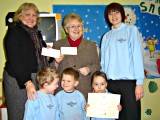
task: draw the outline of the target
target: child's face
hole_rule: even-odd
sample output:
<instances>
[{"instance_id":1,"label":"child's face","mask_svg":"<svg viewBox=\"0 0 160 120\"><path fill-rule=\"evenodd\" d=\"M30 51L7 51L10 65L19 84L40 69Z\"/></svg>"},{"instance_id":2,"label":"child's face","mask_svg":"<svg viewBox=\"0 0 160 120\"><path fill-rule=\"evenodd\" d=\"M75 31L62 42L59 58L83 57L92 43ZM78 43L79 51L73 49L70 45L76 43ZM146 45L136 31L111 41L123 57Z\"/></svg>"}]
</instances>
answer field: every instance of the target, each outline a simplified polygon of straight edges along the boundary
<instances>
[{"instance_id":1,"label":"child's face","mask_svg":"<svg viewBox=\"0 0 160 120\"><path fill-rule=\"evenodd\" d=\"M63 91L69 92L73 92L74 91L76 86L77 86L79 82L76 80L75 80L74 76L66 74L63 74L61 83L61 87L65 90Z\"/></svg>"},{"instance_id":2,"label":"child's face","mask_svg":"<svg viewBox=\"0 0 160 120\"><path fill-rule=\"evenodd\" d=\"M97 76L95 77L94 77L92 85L93 91L96 93L105 93L106 91L107 84L106 80L102 77L101 76Z\"/></svg>"},{"instance_id":3,"label":"child's face","mask_svg":"<svg viewBox=\"0 0 160 120\"><path fill-rule=\"evenodd\" d=\"M113 10L109 12L108 17L108 18L110 22L114 27L118 27L119 25L122 21L122 17L120 12L116 10Z\"/></svg>"},{"instance_id":4,"label":"child's face","mask_svg":"<svg viewBox=\"0 0 160 120\"><path fill-rule=\"evenodd\" d=\"M46 83L45 84L45 88L48 94L49 93L54 94L55 91L58 87L59 78L55 78L50 84Z\"/></svg>"}]
</instances>

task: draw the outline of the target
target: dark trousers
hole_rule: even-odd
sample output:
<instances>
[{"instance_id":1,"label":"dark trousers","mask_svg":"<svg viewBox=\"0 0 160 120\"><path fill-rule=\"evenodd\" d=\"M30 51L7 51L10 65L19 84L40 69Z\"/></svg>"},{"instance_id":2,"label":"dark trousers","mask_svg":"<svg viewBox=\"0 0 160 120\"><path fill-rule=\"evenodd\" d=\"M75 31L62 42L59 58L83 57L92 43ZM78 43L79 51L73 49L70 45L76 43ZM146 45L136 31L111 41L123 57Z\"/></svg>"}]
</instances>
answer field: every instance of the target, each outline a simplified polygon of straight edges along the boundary
<instances>
[{"instance_id":1,"label":"dark trousers","mask_svg":"<svg viewBox=\"0 0 160 120\"><path fill-rule=\"evenodd\" d=\"M119 118L118 120L140 120L141 118L141 108L140 101L136 101L135 93L136 81L134 80L109 80L108 88L107 86L109 92L117 94L121 94L121 101L120 103L122 107L122 111L120 111Z\"/></svg>"},{"instance_id":2,"label":"dark trousers","mask_svg":"<svg viewBox=\"0 0 160 120\"><path fill-rule=\"evenodd\" d=\"M24 113L25 109L25 103L27 99L27 96L26 89L20 89L15 78L11 76L5 71L4 70L3 77L3 84L5 100L7 108L8 120L23 120ZM35 81L36 73L34 73L31 75L32 81L35 85L36 83Z\"/></svg>"},{"instance_id":3,"label":"dark trousers","mask_svg":"<svg viewBox=\"0 0 160 120\"><path fill-rule=\"evenodd\" d=\"M8 119L9 120L23 120L23 118L25 107L25 103L27 99L27 97L26 90L24 89L19 89L19 87L15 78L11 76L5 71L4 70L3 77L3 82L4 94L7 107Z\"/></svg>"}]
</instances>

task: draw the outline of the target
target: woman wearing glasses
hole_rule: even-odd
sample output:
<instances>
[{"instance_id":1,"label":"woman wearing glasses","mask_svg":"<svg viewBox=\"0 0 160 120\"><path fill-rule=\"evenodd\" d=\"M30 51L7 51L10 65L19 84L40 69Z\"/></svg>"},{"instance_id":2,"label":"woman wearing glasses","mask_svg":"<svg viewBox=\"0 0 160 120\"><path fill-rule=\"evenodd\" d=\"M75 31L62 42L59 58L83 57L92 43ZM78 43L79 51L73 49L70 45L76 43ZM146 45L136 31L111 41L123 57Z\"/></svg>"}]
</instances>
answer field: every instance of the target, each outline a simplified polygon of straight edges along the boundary
<instances>
[{"instance_id":1,"label":"woman wearing glasses","mask_svg":"<svg viewBox=\"0 0 160 120\"><path fill-rule=\"evenodd\" d=\"M57 69L58 69L60 73L66 68L68 67L72 67L80 72L80 83L78 87L78 91L79 90L84 94L85 98L87 98L87 94L91 91L90 82L90 80L92 73L100 69L100 64L98 55L97 48L95 43L84 39L83 36L83 25L82 20L80 16L74 13L72 13L65 16L62 22L62 25L64 29L66 34L66 38L61 40L59 40L52 44L54 49L59 49L62 47L77 47L77 55L61 55L61 57L56 59L55 60L55 64L57 65Z\"/></svg>"}]
</instances>

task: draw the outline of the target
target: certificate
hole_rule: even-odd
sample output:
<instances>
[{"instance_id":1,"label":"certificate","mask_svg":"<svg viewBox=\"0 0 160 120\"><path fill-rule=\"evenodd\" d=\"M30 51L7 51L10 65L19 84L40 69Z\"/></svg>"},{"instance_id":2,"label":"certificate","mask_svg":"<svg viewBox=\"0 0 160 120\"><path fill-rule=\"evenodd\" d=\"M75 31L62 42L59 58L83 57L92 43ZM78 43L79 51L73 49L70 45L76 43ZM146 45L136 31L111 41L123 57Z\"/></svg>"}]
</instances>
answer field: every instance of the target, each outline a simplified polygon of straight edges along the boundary
<instances>
[{"instance_id":1,"label":"certificate","mask_svg":"<svg viewBox=\"0 0 160 120\"><path fill-rule=\"evenodd\" d=\"M42 50L41 55L46 56L57 58L61 57L60 56L60 50L49 48L44 48L43 46Z\"/></svg>"},{"instance_id":2,"label":"certificate","mask_svg":"<svg viewBox=\"0 0 160 120\"><path fill-rule=\"evenodd\" d=\"M66 55L77 55L77 47L61 47L61 54Z\"/></svg>"},{"instance_id":3,"label":"certificate","mask_svg":"<svg viewBox=\"0 0 160 120\"><path fill-rule=\"evenodd\" d=\"M119 94L103 93L88 93L88 102L89 106L87 108L87 116L91 117L104 118L118 118L119 116L119 111L117 106L120 105L120 96Z\"/></svg>"}]
</instances>

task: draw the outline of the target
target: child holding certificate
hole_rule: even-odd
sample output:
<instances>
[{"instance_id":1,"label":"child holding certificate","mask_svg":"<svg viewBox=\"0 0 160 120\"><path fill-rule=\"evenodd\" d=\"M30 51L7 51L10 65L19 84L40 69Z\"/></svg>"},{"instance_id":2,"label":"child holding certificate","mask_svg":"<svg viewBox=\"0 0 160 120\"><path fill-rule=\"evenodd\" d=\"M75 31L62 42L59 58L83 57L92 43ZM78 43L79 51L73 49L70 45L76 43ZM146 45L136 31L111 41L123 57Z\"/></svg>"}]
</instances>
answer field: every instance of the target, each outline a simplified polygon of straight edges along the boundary
<instances>
[{"instance_id":1,"label":"child holding certificate","mask_svg":"<svg viewBox=\"0 0 160 120\"><path fill-rule=\"evenodd\" d=\"M95 71L97 72L93 73L91 81L92 89L93 89L93 93L108 93L107 88L106 90L107 86L108 82L107 83L107 78L105 73L100 71ZM92 117L91 120L115 120L111 118L96 118ZM121 105L118 105L117 108L119 112L122 108ZM89 104L87 104L86 109L89 107Z\"/></svg>"},{"instance_id":2,"label":"child holding certificate","mask_svg":"<svg viewBox=\"0 0 160 120\"><path fill-rule=\"evenodd\" d=\"M56 94L56 96L58 103L58 107L60 112L59 113L60 120L85 120L87 119L84 107L85 109L86 102L84 97L82 93L77 90L76 89L79 83L78 78L79 80L79 72L72 68L67 68L62 72L61 81L61 87L64 89L60 91Z\"/></svg>"}]
</instances>

